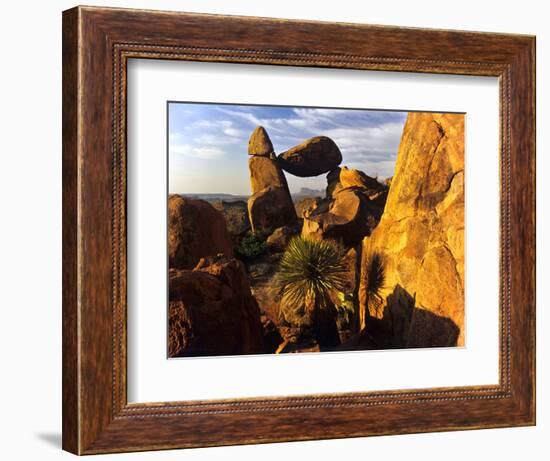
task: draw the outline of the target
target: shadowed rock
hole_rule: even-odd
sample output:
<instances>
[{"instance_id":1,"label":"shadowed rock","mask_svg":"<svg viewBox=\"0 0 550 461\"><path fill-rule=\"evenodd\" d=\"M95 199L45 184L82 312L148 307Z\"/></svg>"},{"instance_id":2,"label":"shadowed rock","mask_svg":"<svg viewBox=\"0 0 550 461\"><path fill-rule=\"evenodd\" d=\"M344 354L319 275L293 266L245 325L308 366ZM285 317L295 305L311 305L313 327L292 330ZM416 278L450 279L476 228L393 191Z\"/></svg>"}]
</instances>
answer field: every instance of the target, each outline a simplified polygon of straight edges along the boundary
<instances>
[{"instance_id":1,"label":"shadowed rock","mask_svg":"<svg viewBox=\"0 0 550 461\"><path fill-rule=\"evenodd\" d=\"M370 318L367 327L347 340L336 349L341 351L348 350L381 349L443 347L456 346L460 331L459 327L450 319L416 306L414 297L400 285L396 285L388 296L380 316Z\"/></svg>"},{"instance_id":2,"label":"shadowed rock","mask_svg":"<svg viewBox=\"0 0 550 461\"><path fill-rule=\"evenodd\" d=\"M248 209L250 221L253 231L261 229L272 229L285 226L295 226L297 218L296 212L287 189L283 187L268 187L251 196L248 200Z\"/></svg>"},{"instance_id":3,"label":"shadowed rock","mask_svg":"<svg viewBox=\"0 0 550 461\"><path fill-rule=\"evenodd\" d=\"M238 260L220 255L201 259L193 270L170 270L169 293L169 357L255 354L264 352L263 332L258 305L251 293L247 275L243 264Z\"/></svg>"},{"instance_id":4,"label":"shadowed rock","mask_svg":"<svg viewBox=\"0 0 550 461\"><path fill-rule=\"evenodd\" d=\"M222 253L228 256L233 256L232 244L223 215L205 200L184 198L178 195L170 195L168 201L168 255L170 268L187 269L193 268L202 257L214 255Z\"/></svg>"},{"instance_id":5,"label":"shadowed rock","mask_svg":"<svg viewBox=\"0 0 550 461\"><path fill-rule=\"evenodd\" d=\"M245 201L237 200L239 201L217 201L212 204L216 209L223 214L226 223L227 229L232 239L234 247L236 246L240 240L250 229L250 223L248 215L247 204Z\"/></svg>"},{"instance_id":6,"label":"shadowed rock","mask_svg":"<svg viewBox=\"0 0 550 461\"><path fill-rule=\"evenodd\" d=\"M274 232L267 238L266 242L269 248L273 252L284 252L290 240L296 233L296 229L288 226L283 226L285 227L280 227L274 230Z\"/></svg>"},{"instance_id":7,"label":"shadowed rock","mask_svg":"<svg viewBox=\"0 0 550 461\"><path fill-rule=\"evenodd\" d=\"M261 315L261 320L263 331L264 348L266 353L275 353L282 342L284 341L277 326L270 318L265 315Z\"/></svg>"}]
</instances>

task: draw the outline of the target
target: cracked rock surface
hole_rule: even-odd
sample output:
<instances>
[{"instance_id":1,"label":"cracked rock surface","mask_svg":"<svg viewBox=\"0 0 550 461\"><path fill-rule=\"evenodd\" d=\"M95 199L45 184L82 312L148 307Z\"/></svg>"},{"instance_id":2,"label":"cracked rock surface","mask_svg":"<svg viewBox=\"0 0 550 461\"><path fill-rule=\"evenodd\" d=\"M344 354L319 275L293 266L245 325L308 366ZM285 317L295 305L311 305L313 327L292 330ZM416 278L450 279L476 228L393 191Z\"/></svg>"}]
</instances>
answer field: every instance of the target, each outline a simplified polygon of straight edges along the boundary
<instances>
[{"instance_id":1,"label":"cracked rock surface","mask_svg":"<svg viewBox=\"0 0 550 461\"><path fill-rule=\"evenodd\" d=\"M363 263L374 252L382 257L386 277L382 293L383 304L375 309L370 308L366 293L366 264L363 264L361 307L361 322L366 325L373 317L387 326L393 336L394 346L419 347L464 345L464 118L462 114L409 113L401 140L394 174L382 219L371 235L363 240Z\"/></svg>"}]
</instances>

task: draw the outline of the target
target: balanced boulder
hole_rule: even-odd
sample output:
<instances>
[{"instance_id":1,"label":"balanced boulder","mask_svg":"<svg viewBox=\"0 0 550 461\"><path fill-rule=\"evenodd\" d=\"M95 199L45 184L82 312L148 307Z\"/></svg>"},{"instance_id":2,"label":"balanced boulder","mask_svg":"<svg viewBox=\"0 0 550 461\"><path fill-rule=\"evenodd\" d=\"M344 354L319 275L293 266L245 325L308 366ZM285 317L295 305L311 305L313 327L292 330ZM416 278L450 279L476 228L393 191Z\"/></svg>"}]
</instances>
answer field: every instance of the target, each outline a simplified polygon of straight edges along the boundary
<instances>
[{"instance_id":1,"label":"balanced boulder","mask_svg":"<svg viewBox=\"0 0 550 461\"><path fill-rule=\"evenodd\" d=\"M170 268L185 269L193 268L202 257L223 253L227 256L233 256L232 242L226 226L224 216L205 200L185 198L178 195L170 195L168 201L168 255Z\"/></svg>"},{"instance_id":2,"label":"balanced boulder","mask_svg":"<svg viewBox=\"0 0 550 461\"><path fill-rule=\"evenodd\" d=\"M338 147L333 140L325 136L320 136L311 138L281 154L277 158L282 169L291 174L301 177L310 177L317 176L335 169L342 161L342 155Z\"/></svg>"},{"instance_id":3,"label":"balanced boulder","mask_svg":"<svg viewBox=\"0 0 550 461\"><path fill-rule=\"evenodd\" d=\"M257 354L264 353L263 332L258 305L251 293L247 275L243 263L233 258L220 255L201 259L193 270L170 270L169 293L169 357Z\"/></svg>"}]
</instances>

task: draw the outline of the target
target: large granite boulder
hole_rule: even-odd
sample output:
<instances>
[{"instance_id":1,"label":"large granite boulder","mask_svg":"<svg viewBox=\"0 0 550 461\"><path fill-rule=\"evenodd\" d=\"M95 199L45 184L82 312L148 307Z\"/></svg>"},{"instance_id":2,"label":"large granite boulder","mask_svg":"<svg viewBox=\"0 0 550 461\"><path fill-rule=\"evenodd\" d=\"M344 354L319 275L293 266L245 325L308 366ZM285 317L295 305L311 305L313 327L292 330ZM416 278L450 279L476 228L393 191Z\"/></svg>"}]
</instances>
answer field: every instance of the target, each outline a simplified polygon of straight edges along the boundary
<instances>
[{"instance_id":1,"label":"large granite boulder","mask_svg":"<svg viewBox=\"0 0 550 461\"><path fill-rule=\"evenodd\" d=\"M320 136L311 138L281 154L277 158L282 169L291 174L301 177L308 177L317 176L335 169L342 161L342 155L338 147L333 140L325 136Z\"/></svg>"},{"instance_id":2,"label":"large granite boulder","mask_svg":"<svg viewBox=\"0 0 550 461\"><path fill-rule=\"evenodd\" d=\"M370 324L381 325L382 329L400 332L393 344L411 347L464 345L464 115L458 114L409 113L400 144L397 161L382 219L371 235L363 240L363 260L360 296L361 325L368 330ZM383 304L376 309L371 306L367 294L368 260L377 253L383 262L385 278L382 294Z\"/></svg>"},{"instance_id":3,"label":"large granite boulder","mask_svg":"<svg viewBox=\"0 0 550 461\"><path fill-rule=\"evenodd\" d=\"M170 268L185 269L193 268L202 257L214 255L222 253L228 256L233 256L232 242L226 226L224 216L205 200L185 198L178 195L170 195L168 201L168 255Z\"/></svg>"},{"instance_id":4,"label":"large granite boulder","mask_svg":"<svg viewBox=\"0 0 550 461\"><path fill-rule=\"evenodd\" d=\"M170 270L169 293L169 357L178 357L226 355L255 354L264 353L263 330L258 305L251 293L247 274L242 262L221 255L201 259L193 270Z\"/></svg>"}]
</instances>

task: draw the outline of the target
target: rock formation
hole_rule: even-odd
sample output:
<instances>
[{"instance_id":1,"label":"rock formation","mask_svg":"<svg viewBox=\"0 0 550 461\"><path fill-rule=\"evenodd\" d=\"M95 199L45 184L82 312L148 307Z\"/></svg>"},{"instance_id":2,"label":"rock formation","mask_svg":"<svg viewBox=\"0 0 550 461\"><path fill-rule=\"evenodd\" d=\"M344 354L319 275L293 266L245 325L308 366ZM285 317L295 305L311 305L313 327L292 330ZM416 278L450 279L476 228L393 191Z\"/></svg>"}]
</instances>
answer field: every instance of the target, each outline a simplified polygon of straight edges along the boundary
<instances>
[{"instance_id":1,"label":"rock formation","mask_svg":"<svg viewBox=\"0 0 550 461\"><path fill-rule=\"evenodd\" d=\"M333 199L324 201L304 216L302 236L318 239L330 239L342 242L347 248L357 245L364 236L368 234L377 220L371 222L368 218L376 212L378 219L380 212L374 208L367 198L357 190L349 189L343 189L335 195Z\"/></svg>"},{"instance_id":2,"label":"rock formation","mask_svg":"<svg viewBox=\"0 0 550 461\"><path fill-rule=\"evenodd\" d=\"M200 258L222 253L228 256L233 256L232 243L228 233L225 220L222 214L206 201L197 199L184 198L178 195L170 195L168 201L168 247L169 267L179 269L191 269L196 265Z\"/></svg>"},{"instance_id":3,"label":"rock formation","mask_svg":"<svg viewBox=\"0 0 550 461\"><path fill-rule=\"evenodd\" d=\"M169 291L169 357L220 355L256 354L264 352L263 333L258 305L251 293L248 278L243 263L235 259L219 255L213 257L202 258L193 270L170 270Z\"/></svg>"},{"instance_id":4,"label":"rock formation","mask_svg":"<svg viewBox=\"0 0 550 461\"><path fill-rule=\"evenodd\" d=\"M374 334L373 325L393 335L390 346L420 347L464 345L464 116L460 114L409 113L402 136L395 170L382 219L370 237L363 240L363 260L360 295L361 324ZM375 253L380 255L383 262L385 278L382 294L383 304L376 310L368 303L367 259Z\"/></svg>"},{"instance_id":5,"label":"rock formation","mask_svg":"<svg viewBox=\"0 0 550 461\"><path fill-rule=\"evenodd\" d=\"M327 176L326 198L312 203L304 213L304 220L302 235L319 239L327 238L341 241L346 247L352 247L358 244L365 235L369 235L379 221L384 209L387 192L387 187L359 170L344 167L330 170Z\"/></svg>"},{"instance_id":6,"label":"rock formation","mask_svg":"<svg viewBox=\"0 0 550 461\"><path fill-rule=\"evenodd\" d=\"M278 162L282 169L293 175L301 177L311 177L326 173L336 168L342 161L342 156L338 147L331 138L323 136L311 138L281 154L277 157Z\"/></svg>"},{"instance_id":7,"label":"rock formation","mask_svg":"<svg viewBox=\"0 0 550 461\"><path fill-rule=\"evenodd\" d=\"M345 166L344 167L335 169L329 172L327 176L327 197L331 197L342 189L351 188L357 188L367 193L367 195L373 195L379 192L388 189L383 184L379 183L377 179L371 177L359 170L355 169L350 169Z\"/></svg>"},{"instance_id":8,"label":"rock formation","mask_svg":"<svg viewBox=\"0 0 550 461\"><path fill-rule=\"evenodd\" d=\"M289 225L294 225L297 218L286 179L273 152L273 146L264 128L258 126L250 137L248 150L249 156L249 166L252 195L248 201L248 207L250 223L254 231L266 228L273 228Z\"/></svg>"}]
</instances>

